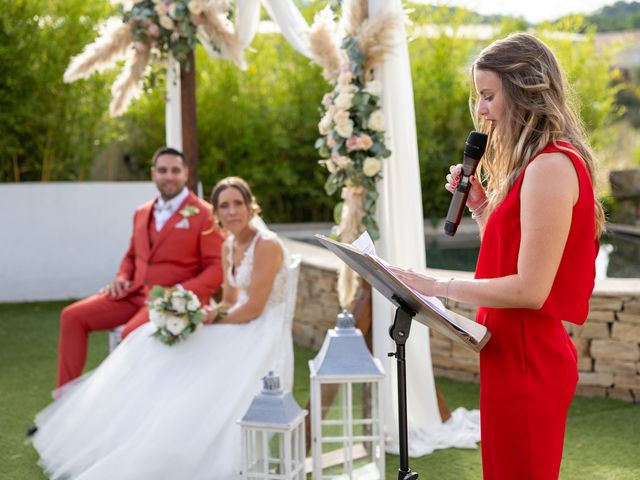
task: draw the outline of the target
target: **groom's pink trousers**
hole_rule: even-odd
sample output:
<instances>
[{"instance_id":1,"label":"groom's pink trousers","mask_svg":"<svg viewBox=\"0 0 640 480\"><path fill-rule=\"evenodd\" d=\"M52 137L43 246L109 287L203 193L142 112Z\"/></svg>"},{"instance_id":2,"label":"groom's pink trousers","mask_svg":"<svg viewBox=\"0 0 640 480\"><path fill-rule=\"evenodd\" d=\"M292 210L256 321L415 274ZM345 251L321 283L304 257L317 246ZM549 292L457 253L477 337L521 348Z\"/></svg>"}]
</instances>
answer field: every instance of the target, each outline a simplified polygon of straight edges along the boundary
<instances>
[{"instance_id":1,"label":"groom's pink trousers","mask_svg":"<svg viewBox=\"0 0 640 480\"><path fill-rule=\"evenodd\" d=\"M74 303L64 308L61 314L61 321L58 354L58 368L57 383L58 387L81 375L84 367L87 355L88 337L90 332L98 330L108 330L124 324L126 325L122 333L123 338L139 326L148 321L148 312L145 302L146 296L142 289L139 293L130 295L124 298L116 298L110 297L105 294L97 294Z\"/></svg>"}]
</instances>

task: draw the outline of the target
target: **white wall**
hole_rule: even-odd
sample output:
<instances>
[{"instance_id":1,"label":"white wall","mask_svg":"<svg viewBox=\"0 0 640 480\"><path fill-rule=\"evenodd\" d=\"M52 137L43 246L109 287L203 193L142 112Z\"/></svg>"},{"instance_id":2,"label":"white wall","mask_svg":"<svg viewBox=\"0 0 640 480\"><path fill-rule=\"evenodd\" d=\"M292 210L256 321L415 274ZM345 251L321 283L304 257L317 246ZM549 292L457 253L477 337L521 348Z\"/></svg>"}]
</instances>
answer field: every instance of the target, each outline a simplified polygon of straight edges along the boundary
<instances>
[{"instance_id":1,"label":"white wall","mask_svg":"<svg viewBox=\"0 0 640 480\"><path fill-rule=\"evenodd\" d=\"M79 298L94 293L114 277L131 235L133 214L136 207L158 195L153 182L70 182L66 183L40 183L0 184L0 302L9 302Z\"/></svg>"}]
</instances>

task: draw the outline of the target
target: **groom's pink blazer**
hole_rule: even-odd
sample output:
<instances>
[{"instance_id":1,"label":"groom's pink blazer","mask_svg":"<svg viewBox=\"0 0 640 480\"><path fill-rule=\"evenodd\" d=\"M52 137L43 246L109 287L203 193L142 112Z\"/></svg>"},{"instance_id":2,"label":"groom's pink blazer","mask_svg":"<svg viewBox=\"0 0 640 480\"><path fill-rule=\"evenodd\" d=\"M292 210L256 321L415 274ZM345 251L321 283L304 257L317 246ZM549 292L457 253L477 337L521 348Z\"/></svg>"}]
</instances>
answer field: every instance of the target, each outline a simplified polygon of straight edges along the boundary
<instances>
[{"instance_id":1,"label":"groom's pink blazer","mask_svg":"<svg viewBox=\"0 0 640 480\"><path fill-rule=\"evenodd\" d=\"M155 228L153 212L154 200L144 204L135 211L133 231L128 249L120 265L117 278L131 282L130 287L116 298L100 293L74 303L62 310L61 317L58 358L58 387L79 376L82 372L86 361L88 336L91 331L111 329L120 325L125 325L122 334L123 338L148 320L148 312L145 302L150 289L155 285L169 287L179 284L197 294L203 304L208 304L211 295L220 287L222 280L221 249L224 235L213 225L212 206L191 193L158 233ZM187 217L179 212L189 206L196 214Z\"/></svg>"},{"instance_id":2,"label":"groom's pink blazer","mask_svg":"<svg viewBox=\"0 0 640 480\"><path fill-rule=\"evenodd\" d=\"M129 247L120 265L117 278L131 281L131 285L124 295L138 292L142 289L146 295L153 285L171 286L179 284L197 294L203 303L208 303L211 295L218 289L222 282L221 249L223 238L218 229L214 227L211 206L190 192L188 197L157 234L151 246L149 224L153 212L154 201L147 202L137 209L134 216L134 225ZM198 213L189 217L182 216L179 212L188 206L196 207Z\"/></svg>"}]
</instances>

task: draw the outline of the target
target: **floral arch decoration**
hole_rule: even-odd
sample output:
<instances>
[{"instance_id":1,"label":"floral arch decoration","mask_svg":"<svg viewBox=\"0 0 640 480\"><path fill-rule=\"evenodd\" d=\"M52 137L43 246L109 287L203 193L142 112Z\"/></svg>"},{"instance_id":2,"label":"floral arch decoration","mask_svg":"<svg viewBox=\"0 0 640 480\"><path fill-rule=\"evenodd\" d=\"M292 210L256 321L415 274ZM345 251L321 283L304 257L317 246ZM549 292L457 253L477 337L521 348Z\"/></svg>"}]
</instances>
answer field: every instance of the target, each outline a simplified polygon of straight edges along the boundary
<instances>
[{"instance_id":1,"label":"floral arch decoration","mask_svg":"<svg viewBox=\"0 0 640 480\"><path fill-rule=\"evenodd\" d=\"M342 15L338 21L335 17L336 7L323 10L316 17L309 33L309 43L315 60L323 69L323 75L333 86L333 90L323 96L321 112L322 117L318 126L320 135L315 145L322 159L319 163L325 167L329 173L325 186L327 194L332 195L340 191L342 200L335 206L334 217L336 224L333 235L345 242L351 242L366 229L375 241L381 237L375 217L378 194L376 184L382 177L382 161L391 155L385 144L385 121L380 102L382 84L374 78L374 70L381 65L397 46L403 14L386 12L369 19L367 0L345 0L342 4Z\"/></svg>"},{"instance_id":2,"label":"floral arch decoration","mask_svg":"<svg viewBox=\"0 0 640 480\"><path fill-rule=\"evenodd\" d=\"M188 68L188 56L198 43L202 44L210 55L228 58L241 68L245 68L242 47L232 21L234 10L228 0L123 0L118 9L120 18L113 18L96 41L86 46L82 52L72 59L64 75L64 81L69 83L115 67L120 60L125 60L124 67L112 85L111 116L118 116L124 113L132 101L142 93L144 81L152 64L164 66L171 55L184 68Z\"/></svg>"}]
</instances>

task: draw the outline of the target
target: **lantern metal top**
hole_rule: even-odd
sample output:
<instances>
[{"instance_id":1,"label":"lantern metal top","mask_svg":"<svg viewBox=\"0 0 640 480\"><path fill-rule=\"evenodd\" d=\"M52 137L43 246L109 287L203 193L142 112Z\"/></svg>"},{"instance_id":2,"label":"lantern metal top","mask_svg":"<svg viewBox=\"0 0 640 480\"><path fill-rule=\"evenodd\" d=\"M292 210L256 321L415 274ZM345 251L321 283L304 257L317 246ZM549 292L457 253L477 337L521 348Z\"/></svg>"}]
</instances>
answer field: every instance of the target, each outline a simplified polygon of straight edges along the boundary
<instances>
[{"instance_id":1,"label":"lantern metal top","mask_svg":"<svg viewBox=\"0 0 640 480\"><path fill-rule=\"evenodd\" d=\"M280 381L278 376L274 375L274 372L270 371L268 375L263 378L263 388L260 394L256 395L242 419L238 423L242 426L255 426L259 427L263 426L281 428L290 428L301 421L308 413L306 410L302 410L293 397L290 392L283 392L280 388Z\"/></svg>"},{"instance_id":2,"label":"lantern metal top","mask_svg":"<svg viewBox=\"0 0 640 480\"><path fill-rule=\"evenodd\" d=\"M360 330L355 327L354 316L344 309L337 317L337 327L328 331L322 346L318 354L309 364L312 376L325 377L368 377L379 378L384 376L384 371L379 361L372 356L367 347Z\"/></svg>"}]
</instances>

